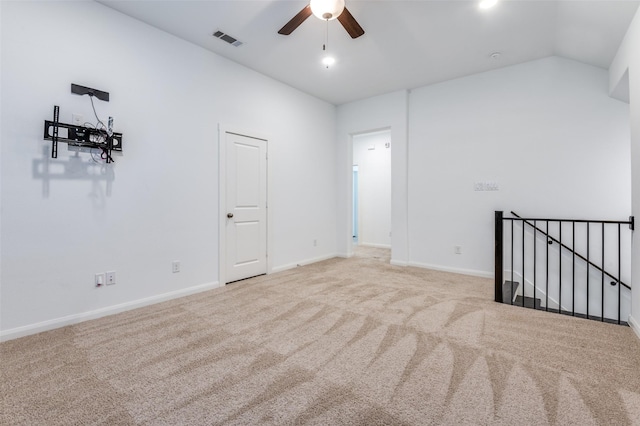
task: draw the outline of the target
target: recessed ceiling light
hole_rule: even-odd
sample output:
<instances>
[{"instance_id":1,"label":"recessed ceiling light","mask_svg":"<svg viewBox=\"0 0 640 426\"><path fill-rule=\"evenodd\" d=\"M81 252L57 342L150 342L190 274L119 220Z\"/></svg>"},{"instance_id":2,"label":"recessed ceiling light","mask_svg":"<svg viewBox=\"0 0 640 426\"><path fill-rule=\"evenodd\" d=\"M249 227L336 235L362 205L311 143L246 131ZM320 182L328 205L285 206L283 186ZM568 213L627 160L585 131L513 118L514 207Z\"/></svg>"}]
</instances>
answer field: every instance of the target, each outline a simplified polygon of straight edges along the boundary
<instances>
[{"instance_id":1,"label":"recessed ceiling light","mask_svg":"<svg viewBox=\"0 0 640 426\"><path fill-rule=\"evenodd\" d=\"M496 60L500 58L501 56L501 52L495 52L491 54L490 53L490 58L494 60Z\"/></svg>"},{"instance_id":2,"label":"recessed ceiling light","mask_svg":"<svg viewBox=\"0 0 640 426\"><path fill-rule=\"evenodd\" d=\"M336 61L335 58L334 58L330 56L327 56L322 59L323 66L324 64L326 68L328 68L333 65L334 65Z\"/></svg>"},{"instance_id":3,"label":"recessed ceiling light","mask_svg":"<svg viewBox=\"0 0 640 426\"><path fill-rule=\"evenodd\" d=\"M479 7L482 9L488 9L496 5L497 4L497 0L481 0L479 4Z\"/></svg>"}]
</instances>

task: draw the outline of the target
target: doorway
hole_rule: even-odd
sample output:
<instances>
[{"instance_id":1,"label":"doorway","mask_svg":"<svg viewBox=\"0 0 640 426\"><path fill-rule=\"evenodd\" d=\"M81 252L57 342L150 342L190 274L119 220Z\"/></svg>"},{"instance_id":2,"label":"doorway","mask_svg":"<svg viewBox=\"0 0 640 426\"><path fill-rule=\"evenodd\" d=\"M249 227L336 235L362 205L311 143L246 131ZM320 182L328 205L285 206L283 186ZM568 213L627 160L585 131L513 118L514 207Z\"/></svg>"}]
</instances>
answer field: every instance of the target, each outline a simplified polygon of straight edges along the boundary
<instances>
[{"instance_id":1,"label":"doorway","mask_svg":"<svg viewBox=\"0 0 640 426\"><path fill-rule=\"evenodd\" d=\"M353 195L352 200L352 210L353 212L352 217L353 243L356 244L358 243L358 215L359 217L358 208L358 166L353 164L353 169L352 192Z\"/></svg>"},{"instance_id":2,"label":"doorway","mask_svg":"<svg viewBox=\"0 0 640 426\"><path fill-rule=\"evenodd\" d=\"M352 190L353 204L353 223L352 227L354 242L362 246L385 248L391 248L391 133L390 129L380 131L370 132L352 136L353 162L353 186Z\"/></svg>"},{"instance_id":3,"label":"doorway","mask_svg":"<svg viewBox=\"0 0 640 426\"><path fill-rule=\"evenodd\" d=\"M223 135L225 148L224 159L224 189L224 210L221 209L223 223L221 233L224 238L221 256L224 260L220 268L224 268L223 281L227 283L267 273L267 144L266 140L224 131Z\"/></svg>"}]
</instances>

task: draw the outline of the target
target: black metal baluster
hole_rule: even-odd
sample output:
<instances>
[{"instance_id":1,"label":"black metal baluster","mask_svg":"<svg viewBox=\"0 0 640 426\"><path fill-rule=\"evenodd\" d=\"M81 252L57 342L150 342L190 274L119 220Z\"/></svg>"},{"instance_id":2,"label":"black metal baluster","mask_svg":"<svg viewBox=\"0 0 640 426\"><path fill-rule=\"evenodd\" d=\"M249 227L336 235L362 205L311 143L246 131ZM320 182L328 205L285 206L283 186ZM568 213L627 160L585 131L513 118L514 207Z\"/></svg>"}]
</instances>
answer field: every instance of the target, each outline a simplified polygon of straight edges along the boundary
<instances>
[{"instance_id":1,"label":"black metal baluster","mask_svg":"<svg viewBox=\"0 0 640 426\"><path fill-rule=\"evenodd\" d=\"M536 292L537 286L536 282L537 268L537 221L534 220L533 241L533 283L534 289L533 304L533 308L536 309Z\"/></svg>"},{"instance_id":2,"label":"black metal baluster","mask_svg":"<svg viewBox=\"0 0 640 426\"><path fill-rule=\"evenodd\" d=\"M589 292L589 281L590 253L590 222L587 222L587 254L586 277L586 316L589 320L589 307L590 303Z\"/></svg>"},{"instance_id":3,"label":"black metal baluster","mask_svg":"<svg viewBox=\"0 0 640 426\"><path fill-rule=\"evenodd\" d=\"M575 249L576 251L575 242L575 221L572 221L572 251L573 255L572 260L572 316L575 316Z\"/></svg>"},{"instance_id":4,"label":"black metal baluster","mask_svg":"<svg viewBox=\"0 0 640 426\"><path fill-rule=\"evenodd\" d=\"M525 273L525 223L526 222L522 221L522 290L522 307L525 307L525 290L526 286Z\"/></svg>"},{"instance_id":5,"label":"black metal baluster","mask_svg":"<svg viewBox=\"0 0 640 426\"><path fill-rule=\"evenodd\" d=\"M602 257L602 261L601 266L602 264L601 283L601 321L604 321L604 284L605 250L605 222L601 223L602 233L602 253L601 251Z\"/></svg>"},{"instance_id":6,"label":"black metal baluster","mask_svg":"<svg viewBox=\"0 0 640 426\"><path fill-rule=\"evenodd\" d=\"M511 285L510 304L513 305L514 295L514 252L513 254L514 246L514 220L511 220Z\"/></svg>"},{"instance_id":7,"label":"black metal baluster","mask_svg":"<svg viewBox=\"0 0 640 426\"><path fill-rule=\"evenodd\" d=\"M547 236L546 253L546 293L546 303L545 310L548 311L549 309L549 275L549 241ZM546 224L546 233L548 236L549 232L549 222L547 219Z\"/></svg>"},{"instance_id":8,"label":"black metal baluster","mask_svg":"<svg viewBox=\"0 0 640 426\"><path fill-rule=\"evenodd\" d=\"M562 221L559 221L559 236L558 240L559 240L558 246L559 258L559 285L558 289L559 293L558 304L559 302L559 313L562 314L562 277Z\"/></svg>"},{"instance_id":9,"label":"black metal baluster","mask_svg":"<svg viewBox=\"0 0 640 426\"><path fill-rule=\"evenodd\" d=\"M618 223L618 278L617 286L618 288L618 311L617 324L621 324L621 287L620 283L621 279L621 225L622 224Z\"/></svg>"}]
</instances>

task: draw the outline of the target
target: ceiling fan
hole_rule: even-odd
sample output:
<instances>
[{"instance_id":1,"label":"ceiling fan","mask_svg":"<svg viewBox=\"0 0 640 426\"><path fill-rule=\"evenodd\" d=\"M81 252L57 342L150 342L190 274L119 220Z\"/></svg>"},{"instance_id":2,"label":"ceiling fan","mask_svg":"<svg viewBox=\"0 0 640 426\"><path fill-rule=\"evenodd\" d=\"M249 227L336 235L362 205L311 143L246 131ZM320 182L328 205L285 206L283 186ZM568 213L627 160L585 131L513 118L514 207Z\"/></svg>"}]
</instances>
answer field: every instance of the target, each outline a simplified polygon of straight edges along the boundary
<instances>
[{"instance_id":1,"label":"ceiling fan","mask_svg":"<svg viewBox=\"0 0 640 426\"><path fill-rule=\"evenodd\" d=\"M279 30L278 33L284 35L289 35L310 16L313 14L320 19L327 21L337 19L353 39L362 36L365 32L345 6L345 0L310 0L310 3L306 6Z\"/></svg>"}]
</instances>

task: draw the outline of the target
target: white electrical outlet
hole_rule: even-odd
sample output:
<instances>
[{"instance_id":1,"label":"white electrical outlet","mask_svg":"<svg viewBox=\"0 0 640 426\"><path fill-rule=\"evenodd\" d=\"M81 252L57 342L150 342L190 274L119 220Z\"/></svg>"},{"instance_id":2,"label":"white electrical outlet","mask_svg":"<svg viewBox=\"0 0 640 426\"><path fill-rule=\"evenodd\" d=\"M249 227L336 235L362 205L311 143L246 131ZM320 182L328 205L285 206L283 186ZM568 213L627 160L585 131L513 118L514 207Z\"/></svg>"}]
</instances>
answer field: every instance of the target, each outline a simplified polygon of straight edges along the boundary
<instances>
[{"instance_id":1,"label":"white electrical outlet","mask_svg":"<svg viewBox=\"0 0 640 426\"><path fill-rule=\"evenodd\" d=\"M107 271L106 274L106 285L111 285L116 284L116 272L114 271Z\"/></svg>"},{"instance_id":2,"label":"white electrical outlet","mask_svg":"<svg viewBox=\"0 0 640 426\"><path fill-rule=\"evenodd\" d=\"M313 246L316 247L317 245L317 241L315 238L313 241Z\"/></svg>"},{"instance_id":3,"label":"white electrical outlet","mask_svg":"<svg viewBox=\"0 0 640 426\"><path fill-rule=\"evenodd\" d=\"M94 282L96 287L101 287L105 285L105 274L103 273L98 273L96 274L95 275L95 280Z\"/></svg>"},{"instance_id":4,"label":"white electrical outlet","mask_svg":"<svg viewBox=\"0 0 640 426\"><path fill-rule=\"evenodd\" d=\"M83 117L83 115L79 114L72 114L72 124L76 126L83 126L84 122Z\"/></svg>"},{"instance_id":5,"label":"white electrical outlet","mask_svg":"<svg viewBox=\"0 0 640 426\"><path fill-rule=\"evenodd\" d=\"M460 246L454 246L454 253L457 254L462 254L462 247Z\"/></svg>"},{"instance_id":6,"label":"white electrical outlet","mask_svg":"<svg viewBox=\"0 0 640 426\"><path fill-rule=\"evenodd\" d=\"M179 273L180 271L180 261L173 261L172 264L172 272L175 273Z\"/></svg>"}]
</instances>

